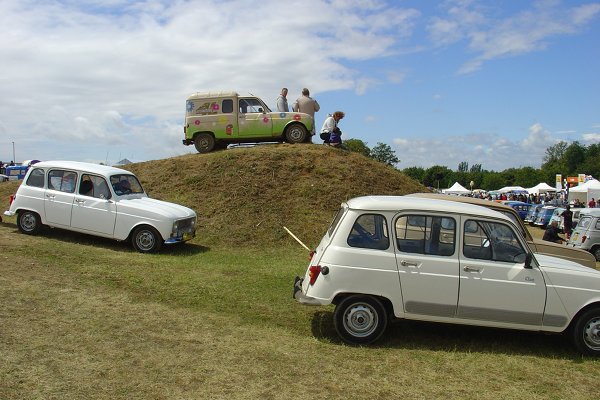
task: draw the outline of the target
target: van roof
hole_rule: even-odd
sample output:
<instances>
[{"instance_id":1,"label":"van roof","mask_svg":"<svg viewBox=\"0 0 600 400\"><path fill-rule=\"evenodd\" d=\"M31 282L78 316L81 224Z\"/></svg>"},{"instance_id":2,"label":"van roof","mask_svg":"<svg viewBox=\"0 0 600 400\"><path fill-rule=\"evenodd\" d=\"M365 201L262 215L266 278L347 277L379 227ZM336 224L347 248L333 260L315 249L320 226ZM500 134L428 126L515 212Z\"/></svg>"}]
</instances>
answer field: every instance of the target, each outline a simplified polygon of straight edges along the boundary
<instances>
[{"instance_id":1,"label":"van roof","mask_svg":"<svg viewBox=\"0 0 600 400\"><path fill-rule=\"evenodd\" d=\"M188 100L201 99L209 98L230 97L238 97L239 95L237 92L233 91L211 91L207 92L197 92L194 94L190 95L187 99Z\"/></svg>"},{"instance_id":2,"label":"van roof","mask_svg":"<svg viewBox=\"0 0 600 400\"><path fill-rule=\"evenodd\" d=\"M364 196L351 199L346 202L349 208L361 210L396 211L412 210L419 211L432 211L478 215L488 217L499 218L508 221L513 222L511 219L501 213L482 206L465 203L462 203L437 199L424 198L405 196Z\"/></svg>"},{"instance_id":3,"label":"van roof","mask_svg":"<svg viewBox=\"0 0 600 400\"><path fill-rule=\"evenodd\" d=\"M61 168L86 172L101 174L108 176L115 174L127 174L134 175L131 171L109 166L91 163L72 161L43 161L33 165L30 169L41 168Z\"/></svg>"}]
</instances>

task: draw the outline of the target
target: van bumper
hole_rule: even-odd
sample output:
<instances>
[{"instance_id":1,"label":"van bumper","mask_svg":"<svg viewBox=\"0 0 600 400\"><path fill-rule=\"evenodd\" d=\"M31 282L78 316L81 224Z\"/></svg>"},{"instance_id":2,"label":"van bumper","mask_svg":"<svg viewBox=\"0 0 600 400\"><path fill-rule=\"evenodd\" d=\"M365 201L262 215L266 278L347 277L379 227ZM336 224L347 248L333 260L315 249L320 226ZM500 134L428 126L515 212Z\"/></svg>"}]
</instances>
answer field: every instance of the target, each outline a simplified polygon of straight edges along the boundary
<instances>
[{"instance_id":1,"label":"van bumper","mask_svg":"<svg viewBox=\"0 0 600 400\"><path fill-rule=\"evenodd\" d=\"M187 146L193 144L194 142L193 140L189 139L186 139L182 140L182 143Z\"/></svg>"},{"instance_id":2,"label":"van bumper","mask_svg":"<svg viewBox=\"0 0 600 400\"><path fill-rule=\"evenodd\" d=\"M293 298L301 304L306 305L314 306L318 306L323 305L318 300L312 297L304 295L302 291L302 283L304 279L296 276L294 281Z\"/></svg>"}]
</instances>

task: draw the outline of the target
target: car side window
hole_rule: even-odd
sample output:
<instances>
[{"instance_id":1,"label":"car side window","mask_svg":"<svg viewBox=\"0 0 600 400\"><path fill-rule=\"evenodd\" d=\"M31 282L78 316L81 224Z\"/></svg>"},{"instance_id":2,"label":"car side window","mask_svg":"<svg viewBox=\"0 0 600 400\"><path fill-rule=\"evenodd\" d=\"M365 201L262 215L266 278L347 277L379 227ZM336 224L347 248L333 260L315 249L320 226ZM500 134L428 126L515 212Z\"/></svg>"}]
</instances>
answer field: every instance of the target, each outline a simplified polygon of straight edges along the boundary
<instances>
[{"instance_id":1,"label":"car side window","mask_svg":"<svg viewBox=\"0 0 600 400\"><path fill-rule=\"evenodd\" d=\"M386 250L389 246L389 237L387 227L387 223L385 217L379 214L363 214L357 218L347 239L348 245L352 247Z\"/></svg>"},{"instance_id":2,"label":"car side window","mask_svg":"<svg viewBox=\"0 0 600 400\"><path fill-rule=\"evenodd\" d=\"M77 176L76 172L61 170L51 170L48 174L48 188L50 189L59 191L67 193L72 193L75 191L75 187Z\"/></svg>"},{"instance_id":3,"label":"car side window","mask_svg":"<svg viewBox=\"0 0 600 400\"><path fill-rule=\"evenodd\" d=\"M93 197L98 198L108 199L111 197L109 189L105 179L99 176L91 175L87 174L83 174L81 180L79 188L79 194L81 195Z\"/></svg>"},{"instance_id":4,"label":"car side window","mask_svg":"<svg viewBox=\"0 0 600 400\"><path fill-rule=\"evenodd\" d=\"M464 225L463 240L463 255L468 258L515 263L520 263L525 261L526 251L522 246L514 232L509 226L501 223L473 220L467 220Z\"/></svg>"},{"instance_id":5,"label":"car side window","mask_svg":"<svg viewBox=\"0 0 600 400\"><path fill-rule=\"evenodd\" d=\"M444 256L449 256L455 254L455 238L456 224L453 218L448 217L417 215L407 215L397 218L395 226L398 250L402 252Z\"/></svg>"},{"instance_id":6,"label":"car side window","mask_svg":"<svg viewBox=\"0 0 600 400\"><path fill-rule=\"evenodd\" d=\"M37 169L32 170L26 182L26 185L34 187L38 187L40 188L44 187L44 175L45 175L43 170L39 168L35 168Z\"/></svg>"},{"instance_id":7,"label":"car side window","mask_svg":"<svg viewBox=\"0 0 600 400\"><path fill-rule=\"evenodd\" d=\"M222 113L232 113L233 111L233 100L231 99L224 99L222 102L221 109Z\"/></svg>"}]
</instances>

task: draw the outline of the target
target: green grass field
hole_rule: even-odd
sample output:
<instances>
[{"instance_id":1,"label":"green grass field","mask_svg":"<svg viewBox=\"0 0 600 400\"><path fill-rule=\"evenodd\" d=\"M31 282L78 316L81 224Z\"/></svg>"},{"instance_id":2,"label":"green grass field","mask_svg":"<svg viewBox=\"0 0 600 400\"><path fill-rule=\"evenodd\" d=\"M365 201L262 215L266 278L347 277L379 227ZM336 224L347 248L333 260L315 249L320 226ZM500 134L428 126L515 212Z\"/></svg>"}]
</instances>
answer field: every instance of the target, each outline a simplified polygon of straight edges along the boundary
<instances>
[{"instance_id":1,"label":"green grass field","mask_svg":"<svg viewBox=\"0 0 600 400\"><path fill-rule=\"evenodd\" d=\"M296 304L291 297L293 276L304 273L308 259L307 252L298 246L266 250L207 247L194 243L167 248L159 255L140 255L125 244L51 229L36 237L19 234L11 217L0 224L0 399L38 399L234 398L238 399L341 398L380 399L385 398L574 399L594 396L600 360L580 357L563 336L405 321L393 322L382 341L371 347L352 347L339 342L331 323L332 308L310 308Z\"/></svg>"}]
</instances>

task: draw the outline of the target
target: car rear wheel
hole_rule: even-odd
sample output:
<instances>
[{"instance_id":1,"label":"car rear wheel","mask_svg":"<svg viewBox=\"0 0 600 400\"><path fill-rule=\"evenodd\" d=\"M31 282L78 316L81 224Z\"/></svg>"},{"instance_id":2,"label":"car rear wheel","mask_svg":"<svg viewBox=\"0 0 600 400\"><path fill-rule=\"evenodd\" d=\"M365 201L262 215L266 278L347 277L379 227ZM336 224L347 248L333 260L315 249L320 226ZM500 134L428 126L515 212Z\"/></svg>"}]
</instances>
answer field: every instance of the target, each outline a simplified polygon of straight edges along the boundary
<instances>
[{"instance_id":1,"label":"car rear wheel","mask_svg":"<svg viewBox=\"0 0 600 400\"><path fill-rule=\"evenodd\" d=\"M289 126L286 132L286 138L287 142L292 143L300 143L305 142L308 136L308 132L306 128L300 124L296 123Z\"/></svg>"},{"instance_id":2,"label":"car rear wheel","mask_svg":"<svg viewBox=\"0 0 600 400\"><path fill-rule=\"evenodd\" d=\"M348 297L341 301L336 307L334 314L334 324L336 331L343 341L352 344L368 344L373 342L380 338L384 331L387 325L387 314L384 306L377 298L370 296L363 296L358 295Z\"/></svg>"},{"instance_id":3,"label":"car rear wheel","mask_svg":"<svg viewBox=\"0 0 600 400\"><path fill-rule=\"evenodd\" d=\"M206 133L202 133L197 135L194 139L194 143L196 150L200 153L208 153L214 150L215 146L215 138L210 134Z\"/></svg>"},{"instance_id":4,"label":"car rear wheel","mask_svg":"<svg viewBox=\"0 0 600 400\"><path fill-rule=\"evenodd\" d=\"M33 235L38 233L42 226L40 218L38 214L32 211L22 211L18 213L17 224L19 229L21 233Z\"/></svg>"},{"instance_id":5,"label":"car rear wheel","mask_svg":"<svg viewBox=\"0 0 600 400\"><path fill-rule=\"evenodd\" d=\"M142 253L151 253L155 252L159 250L162 244L162 238L158 232L153 228L149 226L140 226L135 229L132 235L131 241L134 249Z\"/></svg>"},{"instance_id":6,"label":"car rear wheel","mask_svg":"<svg viewBox=\"0 0 600 400\"><path fill-rule=\"evenodd\" d=\"M600 356L600 307L594 307L580 315L573 328L573 340L576 347L582 354L596 356Z\"/></svg>"}]
</instances>

